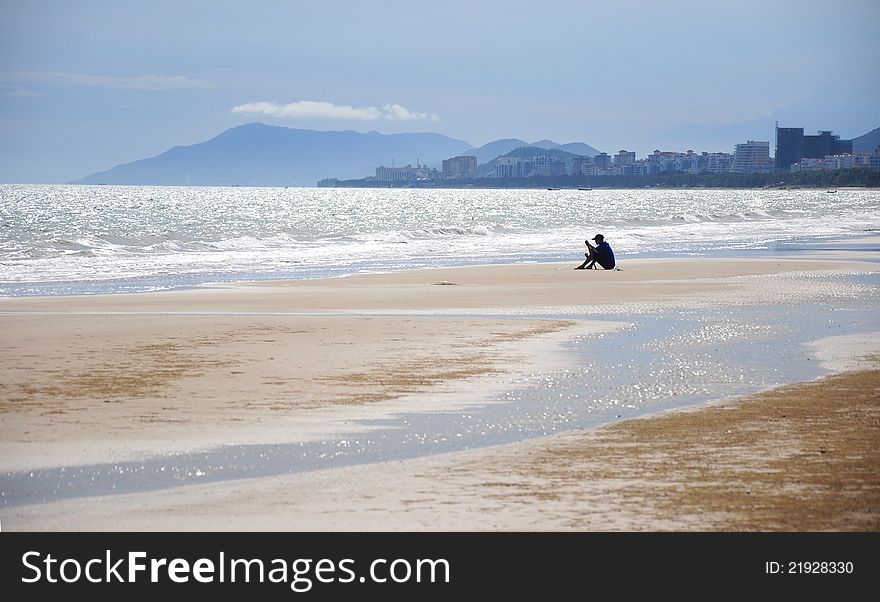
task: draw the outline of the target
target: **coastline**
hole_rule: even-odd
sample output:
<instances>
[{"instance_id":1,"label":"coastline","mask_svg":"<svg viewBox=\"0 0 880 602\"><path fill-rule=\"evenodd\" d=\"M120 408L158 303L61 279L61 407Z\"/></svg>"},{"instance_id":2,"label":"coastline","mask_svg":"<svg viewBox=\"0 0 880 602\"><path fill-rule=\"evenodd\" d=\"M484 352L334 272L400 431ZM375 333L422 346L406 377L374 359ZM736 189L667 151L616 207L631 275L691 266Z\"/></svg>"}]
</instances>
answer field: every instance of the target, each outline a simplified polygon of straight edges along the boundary
<instances>
[{"instance_id":1,"label":"coastline","mask_svg":"<svg viewBox=\"0 0 880 602\"><path fill-rule=\"evenodd\" d=\"M520 377L563 369L575 360L559 346L573 337L599 336L625 326L628 315L682 309L695 310L720 306L747 309L760 304L804 304L835 294L847 299L849 284L833 279L818 287L816 275L876 272L876 264L853 261L771 259L629 260L622 272L574 273L571 264L532 264L464 267L365 275L329 280L246 283L170 292L76 297L11 298L0 304L0 319L5 320L2 432L3 471L117 461L210 448L221 444L294 443L369 431L374 425L406 412L448 412L491 401ZM160 491L83 498L0 508L5 528L22 529L136 529L189 528L193 495L212 500L191 528L393 529L566 528L565 523L501 521L494 527L471 523L387 522L388 516L370 511L363 517L385 516L377 523L348 521L363 506L343 506L330 522L331 508L303 512L310 502L296 497L287 508L306 522L258 507L234 525L224 526L225 499L251 509L250 497L265 488L296 486L318 492L324 487L368 487L365 476L385 473L388 464L375 463L295 474L185 486ZM401 459L397 478L416 475L430 458ZM166 510L182 522L157 524L155 504L181 504ZM621 526L578 523L570 528L664 528L660 522ZM536 439L510 444L510 449L536 450L548 441ZM77 516L64 523L50 517L63 508ZM460 461L488 450L449 453ZM118 511L118 522L100 522ZM546 475L540 481L545 488L553 480ZM493 466L488 456L476 463Z\"/></svg>"},{"instance_id":2,"label":"coastline","mask_svg":"<svg viewBox=\"0 0 880 602\"><path fill-rule=\"evenodd\" d=\"M841 190L835 197L822 191L623 190L551 192L522 190L494 191L335 191L327 189L288 189L62 186L11 194L12 223L22 223L20 235L13 230L5 261L0 266L0 294L6 297L37 295L88 295L187 289L213 283L331 278L408 269L420 270L459 265L517 264L574 260L576 243L584 238L584 230L614 232L614 248L622 258L755 257L797 257L838 239L852 242L840 250L856 250L877 233L875 192ZM52 216L65 209L35 202L41 198L66 198L83 212L68 225L54 222ZM157 204L175 209L162 220L182 227L152 230L149 208ZM127 233L121 236L89 231L88 217L100 205L109 232ZM55 226L37 237L25 226L37 215ZM145 231L128 230L131 223L144 223ZM177 199L192 196L194 204L177 204ZM359 215L353 223L343 216Z\"/></svg>"}]
</instances>

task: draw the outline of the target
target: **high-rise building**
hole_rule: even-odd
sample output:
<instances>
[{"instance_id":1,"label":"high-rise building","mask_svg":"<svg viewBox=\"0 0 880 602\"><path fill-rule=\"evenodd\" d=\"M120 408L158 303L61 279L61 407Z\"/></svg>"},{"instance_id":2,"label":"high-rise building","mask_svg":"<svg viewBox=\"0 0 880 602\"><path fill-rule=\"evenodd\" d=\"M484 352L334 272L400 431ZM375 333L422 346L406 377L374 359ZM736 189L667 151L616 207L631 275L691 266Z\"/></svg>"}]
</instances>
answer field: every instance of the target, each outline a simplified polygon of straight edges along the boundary
<instances>
[{"instance_id":1,"label":"high-rise building","mask_svg":"<svg viewBox=\"0 0 880 602\"><path fill-rule=\"evenodd\" d=\"M612 157L606 153L602 152L594 157L594 161L598 169L609 169L611 166Z\"/></svg>"},{"instance_id":2,"label":"high-rise building","mask_svg":"<svg viewBox=\"0 0 880 602\"><path fill-rule=\"evenodd\" d=\"M797 163L803 158L804 128L780 128L776 126L776 146L775 167L777 171L789 171L791 165Z\"/></svg>"},{"instance_id":3,"label":"high-rise building","mask_svg":"<svg viewBox=\"0 0 880 602\"><path fill-rule=\"evenodd\" d=\"M630 165L634 164L636 160L636 153L632 151L620 150L615 157L615 166L619 166Z\"/></svg>"},{"instance_id":4,"label":"high-rise building","mask_svg":"<svg viewBox=\"0 0 880 602\"><path fill-rule=\"evenodd\" d=\"M566 175L566 168L565 163L558 158L553 156L542 155L534 157L533 160L534 175L551 176L557 176Z\"/></svg>"},{"instance_id":5,"label":"high-rise building","mask_svg":"<svg viewBox=\"0 0 880 602\"><path fill-rule=\"evenodd\" d=\"M821 131L816 135L810 135L804 136L804 157L811 158L818 158L830 155L851 154L853 147L852 140L840 140L838 136L833 134L832 131Z\"/></svg>"},{"instance_id":6,"label":"high-rise building","mask_svg":"<svg viewBox=\"0 0 880 602\"><path fill-rule=\"evenodd\" d=\"M726 173L730 171L733 163L733 156L727 153L711 153L707 155L706 167L706 171L714 173Z\"/></svg>"},{"instance_id":7,"label":"high-rise building","mask_svg":"<svg viewBox=\"0 0 880 602\"><path fill-rule=\"evenodd\" d=\"M456 156L442 161L442 177L447 178L472 177L476 176L477 158L474 156Z\"/></svg>"},{"instance_id":8,"label":"high-rise building","mask_svg":"<svg viewBox=\"0 0 880 602\"><path fill-rule=\"evenodd\" d=\"M528 177L532 173L534 166L533 162L519 158L509 157L500 157L497 161L495 168L495 178L517 178Z\"/></svg>"},{"instance_id":9,"label":"high-rise building","mask_svg":"<svg viewBox=\"0 0 880 602\"><path fill-rule=\"evenodd\" d=\"M804 128L780 128L776 126L776 150L775 165L777 170L784 171L789 171L791 166L804 158L823 158L828 155L834 155L852 153L852 140L841 140L830 131L821 131L816 135L804 135Z\"/></svg>"},{"instance_id":10,"label":"high-rise building","mask_svg":"<svg viewBox=\"0 0 880 602\"><path fill-rule=\"evenodd\" d=\"M588 167L594 164L591 157L583 156L575 156L572 160L572 175L578 176L587 174Z\"/></svg>"},{"instance_id":11,"label":"high-rise building","mask_svg":"<svg viewBox=\"0 0 880 602\"><path fill-rule=\"evenodd\" d=\"M735 145L735 149L731 171L737 173L752 173L765 170L769 168L771 164L769 153L769 141L750 141Z\"/></svg>"}]
</instances>

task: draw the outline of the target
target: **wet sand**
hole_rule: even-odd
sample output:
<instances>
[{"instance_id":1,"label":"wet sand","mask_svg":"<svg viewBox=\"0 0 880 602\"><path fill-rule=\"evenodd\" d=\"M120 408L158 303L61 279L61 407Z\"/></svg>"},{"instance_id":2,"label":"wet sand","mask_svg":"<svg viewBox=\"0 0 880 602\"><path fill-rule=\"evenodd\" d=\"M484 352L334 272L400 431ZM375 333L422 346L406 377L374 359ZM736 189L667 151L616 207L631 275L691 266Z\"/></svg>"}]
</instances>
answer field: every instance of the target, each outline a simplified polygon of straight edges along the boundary
<instances>
[{"instance_id":1,"label":"wet sand","mask_svg":"<svg viewBox=\"0 0 880 602\"><path fill-rule=\"evenodd\" d=\"M156 493L109 496L14 508L3 511L4 528L31 530L220 530L707 530L876 531L880 523L880 369L832 376L815 382L783 387L747 398L503 446L404 461L221 484L184 487Z\"/></svg>"},{"instance_id":2,"label":"wet sand","mask_svg":"<svg viewBox=\"0 0 880 602\"><path fill-rule=\"evenodd\" d=\"M145 454L158 454L235 444L308 441L353 429L353 420L377 419L406 408L398 400L405 396L477 377L497 377L535 368L561 331L574 325L565 320L506 320L494 318L304 317L282 317L61 315L51 316L0 317L4 325L2 345L3 378L0 387L0 470L19 470L136 459ZM603 324L579 323L577 332L607 329Z\"/></svg>"},{"instance_id":3,"label":"wet sand","mask_svg":"<svg viewBox=\"0 0 880 602\"><path fill-rule=\"evenodd\" d=\"M559 344L571 336L612 328L607 322L550 318L560 313L618 317L635 308L692 307L805 301L818 294L808 274L874 270L873 264L798 260L650 260L626 262L623 272L574 272L569 265L546 264L452 268L318 281L247 284L162 293L55 298L7 299L0 302L2 379L0 383L0 455L4 471L121 460L223 444L303 441L345 432L356 420L380 418L403 410L434 411L432 392L456 389L474 399L503 387L512 373L563 365ZM837 519L824 525L768 511L769 522L742 522L749 514L744 504L721 507L693 492L729 491L743 497L735 464L762 472L796 473L793 468L756 468L773 456L758 443L783 456L793 445L828 445L793 421L775 419L767 403L756 402L752 423L722 424L716 407L493 448L406 461L251 480L181 487L160 492L78 499L0 509L4 529L592 529L844 528ZM857 482L861 499L870 500L872 470L829 468L830 478ZM711 459L713 443L722 451L744 453L686 469L669 458ZM865 431L842 453L855 455L858 442L876 443L877 422L865 413ZM856 529L876 528L876 514L850 511ZM841 408L824 428L846 429ZM809 489L807 463L792 491ZM729 444L717 429L734 431L741 442ZM877 385L857 385L875 395ZM688 415L704 417L685 426Z\"/></svg>"}]
</instances>

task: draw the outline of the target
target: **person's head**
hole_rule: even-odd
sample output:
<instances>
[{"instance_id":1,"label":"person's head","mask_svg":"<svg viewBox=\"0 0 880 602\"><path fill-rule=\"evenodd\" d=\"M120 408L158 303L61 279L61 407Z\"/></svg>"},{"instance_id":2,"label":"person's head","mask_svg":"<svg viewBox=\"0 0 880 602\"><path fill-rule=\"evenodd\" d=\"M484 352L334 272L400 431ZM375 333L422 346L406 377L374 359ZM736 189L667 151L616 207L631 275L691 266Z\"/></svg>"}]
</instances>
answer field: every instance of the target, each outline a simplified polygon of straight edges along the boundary
<instances>
[{"instance_id":1,"label":"person's head","mask_svg":"<svg viewBox=\"0 0 880 602\"><path fill-rule=\"evenodd\" d=\"M600 243L604 242L604 236L601 234L596 234L594 238L591 240L593 240L597 243L602 244Z\"/></svg>"}]
</instances>

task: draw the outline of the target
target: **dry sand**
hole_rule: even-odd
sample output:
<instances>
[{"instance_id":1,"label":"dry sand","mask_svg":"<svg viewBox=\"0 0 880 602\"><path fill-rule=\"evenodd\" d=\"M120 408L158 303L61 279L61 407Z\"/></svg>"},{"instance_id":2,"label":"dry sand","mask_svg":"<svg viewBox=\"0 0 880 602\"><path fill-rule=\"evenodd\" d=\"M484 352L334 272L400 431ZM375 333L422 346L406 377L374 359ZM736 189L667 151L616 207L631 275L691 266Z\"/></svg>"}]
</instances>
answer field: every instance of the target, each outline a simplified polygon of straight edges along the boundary
<instances>
[{"instance_id":1,"label":"dry sand","mask_svg":"<svg viewBox=\"0 0 880 602\"><path fill-rule=\"evenodd\" d=\"M324 280L207 287L179 292L81 297L10 299L0 301L0 470L12 470L132 459L141 455L235 443L302 441L354 429L353 421L407 411L431 411L461 399L464 390L472 402L503 387L512 374L561 366L567 359L553 350L569 336L616 327L608 322L502 317L498 315L570 313L605 317L648 308L796 302L849 293L847 285L816 287L810 273L873 270L872 264L819 261L699 259L627 261L622 272L574 272L571 265L544 264L440 269ZM694 472L643 470L662 449L644 428L616 426L498 448L388 464L174 489L161 492L82 499L0 510L4 529L339 529L796 528L842 528L839 523L739 523L714 506L676 514L650 495L668 496L692 482L712 488L710 476L735 477L710 466ZM667 424L670 446L710 445L715 419L705 410L683 416L707 415L704 421L677 432ZM741 455L718 464L744 462L748 468L769 457L765 450L744 448ZM782 455L792 446L786 433L773 431L765 444ZM629 428L634 439L604 440L616 428ZM753 431L768 412L758 403ZM876 523L876 513L867 512L859 527ZM870 430L860 440L876 437L876 414ZM647 484L631 490L635 473ZM698 446L691 455L711 458ZM650 424L666 417L623 424Z\"/></svg>"},{"instance_id":2,"label":"dry sand","mask_svg":"<svg viewBox=\"0 0 880 602\"><path fill-rule=\"evenodd\" d=\"M414 312L492 310L585 307L614 312L623 304L627 310L637 305L725 304L806 301L829 293L825 290L817 290L809 278L791 277L810 272L842 272L874 270L877 265L854 261L789 260L785 259L698 259L642 259L622 262L623 271L575 271L572 264L528 264L472 266L361 275L335 279L262 282L207 286L177 292L88 296L19 298L2 299L0 312L130 312L176 312L291 312L410 311Z\"/></svg>"}]
</instances>

